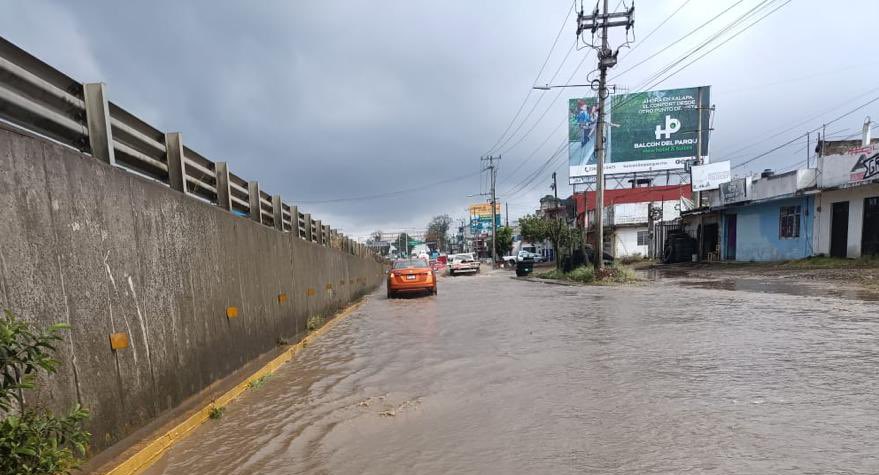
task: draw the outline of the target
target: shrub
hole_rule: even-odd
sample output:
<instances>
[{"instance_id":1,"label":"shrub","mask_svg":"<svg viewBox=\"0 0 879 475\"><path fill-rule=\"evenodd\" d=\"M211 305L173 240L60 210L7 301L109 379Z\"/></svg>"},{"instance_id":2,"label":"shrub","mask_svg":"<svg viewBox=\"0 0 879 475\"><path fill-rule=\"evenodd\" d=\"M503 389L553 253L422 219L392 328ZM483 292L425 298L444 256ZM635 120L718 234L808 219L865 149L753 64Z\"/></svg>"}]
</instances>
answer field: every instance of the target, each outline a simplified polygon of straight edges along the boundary
<instances>
[{"instance_id":1,"label":"shrub","mask_svg":"<svg viewBox=\"0 0 879 475\"><path fill-rule=\"evenodd\" d=\"M597 274L591 266L582 266L575 269L568 273L565 273L560 270L555 270L535 275L540 278L570 281L582 283L593 283L597 284L606 283L629 283L637 280L636 276L630 268L617 264L603 267Z\"/></svg>"},{"instance_id":2,"label":"shrub","mask_svg":"<svg viewBox=\"0 0 879 475\"><path fill-rule=\"evenodd\" d=\"M323 315L317 314L308 317L306 325L307 331L311 332L316 330L322 326L324 322Z\"/></svg>"},{"instance_id":3,"label":"shrub","mask_svg":"<svg viewBox=\"0 0 879 475\"><path fill-rule=\"evenodd\" d=\"M23 390L33 389L35 378L39 372L55 373L60 362L52 357L56 344L63 339L58 333L70 327L63 324L52 325L47 330L35 330L26 322L17 319L7 310L0 320L0 414L4 417L0 421L0 473L36 475L66 474L77 468L86 452L90 434L82 429L82 425L88 417L88 412L77 404L65 417L57 417L47 410L39 407L25 407Z\"/></svg>"},{"instance_id":4,"label":"shrub","mask_svg":"<svg viewBox=\"0 0 879 475\"><path fill-rule=\"evenodd\" d=\"M215 406L210 409L209 414L209 418L213 420L217 420L221 418L223 416L225 409L225 407Z\"/></svg>"},{"instance_id":5,"label":"shrub","mask_svg":"<svg viewBox=\"0 0 879 475\"><path fill-rule=\"evenodd\" d=\"M248 387L251 389L256 389L260 387L266 383L271 378L271 374L266 374L254 380L253 380L248 383Z\"/></svg>"},{"instance_id":6,"label":"shrub","mask_svg":"<svg viewBox=\"0 0 879 475\"><path fill-rule=\"evenodd\" d=\"M592 282L595 278L594 269L590 266L582 266L573 270L566 275L567 279L583 283L588 283Z\"/></svg>"}]
</instances>

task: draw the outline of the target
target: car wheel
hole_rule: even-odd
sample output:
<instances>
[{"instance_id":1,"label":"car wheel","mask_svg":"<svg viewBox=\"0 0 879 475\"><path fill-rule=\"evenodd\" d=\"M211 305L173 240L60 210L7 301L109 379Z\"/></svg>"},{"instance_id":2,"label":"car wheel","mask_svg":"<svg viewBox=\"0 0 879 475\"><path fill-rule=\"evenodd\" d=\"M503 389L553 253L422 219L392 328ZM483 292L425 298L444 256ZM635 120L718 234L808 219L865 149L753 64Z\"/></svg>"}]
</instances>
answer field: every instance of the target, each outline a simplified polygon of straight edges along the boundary
<instances>
[{"instance_id":1,"label":"car wheel","mask_svg":"<svg viewBox=\"0 0 879 475\"><path fill-rule=\"evenodd\" d=\"M387 294L387 298L389 299L393 299L395 296L394 292L389 288L388 287Z\"/></svg>"},{"instance_id":2,"label":"car wheel","mask_svg":"<svg viewBox=\"0 0 879 475\"><path fill-rule=\"evenodd\" d=\"M454 271L450 270L449 271L449 276L454 276Z\"/></svg>"}]
</instances>

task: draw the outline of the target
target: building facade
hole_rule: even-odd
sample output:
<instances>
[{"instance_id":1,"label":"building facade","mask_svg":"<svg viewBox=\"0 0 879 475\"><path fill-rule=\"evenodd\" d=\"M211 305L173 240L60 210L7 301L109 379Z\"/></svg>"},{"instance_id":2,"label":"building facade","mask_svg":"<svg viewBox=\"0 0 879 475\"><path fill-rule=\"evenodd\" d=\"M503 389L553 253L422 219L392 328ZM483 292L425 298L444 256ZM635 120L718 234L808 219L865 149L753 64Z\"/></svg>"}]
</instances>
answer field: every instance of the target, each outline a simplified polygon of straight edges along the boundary
<instances>
[{"instance_id":1,"label":"building facade","mask_svg":"<svg viewBox=\"0 0 879 475\"><path fill-rule=\"evenodd\" d=\"M833 146L834 154L818 157L818 185L822 193L816 198L814 248L816 253L835 257L856 258L871 255L879 255L879 143L875 141L869 145L858 145L845 147Z\"/></svg>"},{"instance_id":2,"label":"building facade","mask_svg":"<svg viewBox=\"0 0 879 475\"><path fill-rule=\"evenodd\" d=\"M679 217L683 201L690 201L691 193L689 184L657 186L612 189L605 191L604 203L605 251L617 258L625 257L648 256L651 239L651 213L653 220L673 220ZM595 192L575 193L575 199L577 210L577 221L591 231L595 218L596 199Z\"/></svg>"}]
</instances>

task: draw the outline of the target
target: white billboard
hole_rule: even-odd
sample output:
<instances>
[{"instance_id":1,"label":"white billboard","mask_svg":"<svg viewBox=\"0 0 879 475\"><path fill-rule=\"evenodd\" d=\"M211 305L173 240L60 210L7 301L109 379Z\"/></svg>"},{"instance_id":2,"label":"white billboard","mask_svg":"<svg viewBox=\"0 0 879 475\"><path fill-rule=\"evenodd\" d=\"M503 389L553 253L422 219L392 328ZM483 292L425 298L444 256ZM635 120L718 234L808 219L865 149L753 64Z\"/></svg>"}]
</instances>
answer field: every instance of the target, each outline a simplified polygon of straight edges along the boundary
<instances>
[{"instance_id":1,"label":"white billboard","mask_svg":"<svg viewBox=\"0 0 879 475\"><path fill-rule=\"evenodd\" d=\"M691 167L691 179L692 191L702 191L718 189L720 185L731 181L731 170L729 161L711 163L700 165L695 165Z\"/></svg>"}]
</instances>

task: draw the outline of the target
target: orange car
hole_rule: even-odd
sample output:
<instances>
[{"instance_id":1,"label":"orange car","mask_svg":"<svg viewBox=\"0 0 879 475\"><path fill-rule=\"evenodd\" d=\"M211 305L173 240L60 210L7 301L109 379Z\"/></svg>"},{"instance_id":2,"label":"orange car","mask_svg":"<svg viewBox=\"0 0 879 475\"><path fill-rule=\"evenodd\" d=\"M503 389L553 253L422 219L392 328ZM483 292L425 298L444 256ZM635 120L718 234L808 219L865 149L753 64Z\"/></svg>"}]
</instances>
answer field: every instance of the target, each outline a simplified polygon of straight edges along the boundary
<instances>
[{"instance_id":1,"label":"orange car","mask_svg":"<svg viewBox=\"0 0 879 475\"><path fill-rule=\"evenodd\" d=\"M387 294L388 298L394 298L398 293L417 292L428 292L432 294L437 294L437 286L436 275L426 260L413 258L414 259L402 259L395 261L388 275L387 286Z\"/></svg>"}]
</instances>

